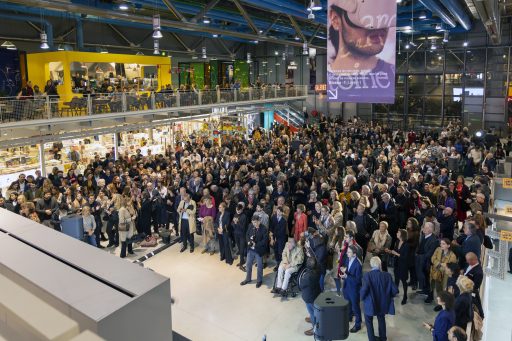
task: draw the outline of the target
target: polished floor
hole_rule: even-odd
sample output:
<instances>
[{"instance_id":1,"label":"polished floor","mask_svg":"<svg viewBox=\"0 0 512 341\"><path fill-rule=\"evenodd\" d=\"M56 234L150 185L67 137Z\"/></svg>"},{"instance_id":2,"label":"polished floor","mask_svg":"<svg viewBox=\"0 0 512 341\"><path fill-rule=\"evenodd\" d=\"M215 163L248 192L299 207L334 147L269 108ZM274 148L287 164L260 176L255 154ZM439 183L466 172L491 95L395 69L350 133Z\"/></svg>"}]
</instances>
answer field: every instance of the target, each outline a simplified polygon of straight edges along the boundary
<instances>
[{"instance_id":1,"label":"polished floor","mask_svg":"<svg viewBox=\"0 0 512 341\"><path fill-rule=\"evenodd\" d=\"M180 253L180 244L176 244L144 262L145 266L171 279L171 293L175 301L172 307L172 322L173 330L194 341L243 341L261 341L265 335L267 341L297 340L313 340L302 333L310 326L304 321L306 309L300 296L287 299L275 298L270 292L273 283L274 275L271 268L264 269L264 285L257 290L254 278L252 283L243 287L239 284L245 277L245 273L233 266L220 262L218 254L212 256L200 253L202 248L198 246L192 255L188 251ZM404 306L400 306L401 294L395 300L397 311L396 316L387 316L388 341L420 341L433 339L422 326L423 321L433 323L434 318L433 305L425 305L421 296L410 294L409 302ZM358 333L350 335L349 340L367 340L366 330L364 326ZM328 283L328 288L334 283Z\"/></svg>"}]
</instances>

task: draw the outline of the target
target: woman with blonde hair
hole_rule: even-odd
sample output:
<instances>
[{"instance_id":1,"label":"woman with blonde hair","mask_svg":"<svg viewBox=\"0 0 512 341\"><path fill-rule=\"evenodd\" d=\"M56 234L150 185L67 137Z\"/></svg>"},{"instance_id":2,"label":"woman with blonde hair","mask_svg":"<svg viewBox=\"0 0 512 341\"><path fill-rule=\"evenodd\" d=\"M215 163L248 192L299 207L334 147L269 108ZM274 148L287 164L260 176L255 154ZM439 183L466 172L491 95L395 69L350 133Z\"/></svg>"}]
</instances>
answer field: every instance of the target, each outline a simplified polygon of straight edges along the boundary
<instances>
[{"instance_id":1,"label":"woman with blonde hair","mask_svg":"<svg viewBox=\"0 0 512 341\"><path fill-rule=\"evenodd\" d=\"M391 248L392 238L388 231L388 223L385 221L381 221L379 224L379 229L373 232L373 234L368 244L368 252L372 253L372 256L376 256L380 258L382 262L382 271L387 271L387 264L388 256L384 250Z\"/></svg>"},{"instance_id":2,"label":"woman with blonde hair","mask_svg":"<svg viewBox=\"0 0 512 341\"><path fill-rule=\"evenodd\" d=\"M121 250L120 257L125 259L126 255L126 248L129 254L134 254L132 247L131 239L134 233L135 229L135 221L137 217L137 213L133 206L132 201L130 197L119 197L120 203L120 207L118 211L119 222L118 225L119 240L121 241Z\"/></svg>"},{"instance_id":3,"label":"woman with blonde hair","mask_svg":"<svg viewBox=\"0 0 512 341\"><path fill-rule=\"evenodd\" d=\"M467 329L467 324L472 321L473 317L473 310L472 305L473 303L472 294L474 287L474 282L469 278L465 276L459 276L456 283L460 291L460 295L456 298L454 306L455 318L455 325L465 330Z\"/></svg>"}]
</instances>

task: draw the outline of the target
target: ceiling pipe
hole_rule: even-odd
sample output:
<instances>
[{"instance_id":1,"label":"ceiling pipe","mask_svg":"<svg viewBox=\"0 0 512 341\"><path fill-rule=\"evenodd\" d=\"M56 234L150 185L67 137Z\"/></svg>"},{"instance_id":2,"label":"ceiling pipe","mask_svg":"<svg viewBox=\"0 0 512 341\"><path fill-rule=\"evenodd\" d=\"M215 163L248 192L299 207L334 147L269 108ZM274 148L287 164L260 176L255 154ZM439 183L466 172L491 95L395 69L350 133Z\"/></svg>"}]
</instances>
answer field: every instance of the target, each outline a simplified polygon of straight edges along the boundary
<instances>
[{"instance_id":1,"label":"ceiling pipe","mask_svg":"<svg viewBox=\"0 0 512 341\"><path fill-rule=\"evenodd\" d=\"M23 15L8 14L0 13L0 17L1 19L17 21L28 21L37 22L43 25L44 25L44 29L47 36L47 43L49 47L49 51L54 49L53 25L48 21L44 19L36 17L32 17Z\"/></svg>"},{"instance_id":2,"label":"ceiling pipe","mask_svg":"<svg viewBox=\"0 0 512 341\"><path fill-rule=\"evenodd\" d=\"M73 4L66 1L32 0L10 0L11 2L31 7L41 8L53 10L61 12L72 13L81 13L101 18L118 20L135 23L149 24L153 21L151 17L134 15L130 13L124 13L117 11L112 11L81 5ZM261 42L267 42L282 45L302 47L302 42L279 39L236 31L231 31L214 27L176 21L170 20L161 20L162 27L167 27L182 30L188 32L201 32L220 35L224 37L233 37L251 41L259 40ZM325 46L312 45L312 47L322 51L326 50Z\"/></svg>"},{"instance_id":3,"label":"ceiling pipe","mask_svg":"<svg viewBox=\"0 0 512 341\"><path fill-rule=\"evenodd\" d=\"M451 14L461 25L467 31L471 30L472 26L471 20L467 14L465 10L460 3L459 0L439 0L441 3Z\"/></svg>"},{"instance_id":4,"label":"ceiling pipe","mask_svg":"<svg viewBox=\"0 0 512 341\"><path fill-rule=\"evenodd\" d=\"M429 10L435 15L439 17L443 22L454 28L456 27L456 23L450 16L450 15L445 12L444 8L443 8L434 0L419 0L420 4L421 3Z\"/></svg>"}]
</instances>

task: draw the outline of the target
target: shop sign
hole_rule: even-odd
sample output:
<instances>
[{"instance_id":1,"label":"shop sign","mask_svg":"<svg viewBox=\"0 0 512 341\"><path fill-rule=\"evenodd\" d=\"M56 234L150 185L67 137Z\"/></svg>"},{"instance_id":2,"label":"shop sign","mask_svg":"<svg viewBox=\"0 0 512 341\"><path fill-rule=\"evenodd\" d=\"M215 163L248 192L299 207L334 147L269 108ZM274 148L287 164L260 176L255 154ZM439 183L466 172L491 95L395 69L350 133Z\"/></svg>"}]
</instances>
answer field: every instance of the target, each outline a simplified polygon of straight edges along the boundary
<instances>
[{"instance_id":1,"label":"shop sign","mask_svg":"<svg viewBox=\"0 0 512 341\"><path fill-rule=\"evenodd\" d=\"M500 239L501 241L512 242L512 231L501 231L500 234Z\"/></svg>"},{"instance_id":2,"label":"shop sign","mask_svg":"<svg viewBox=\"0 0 512 341\"><path fill-rule=\"evenodd\" d=\"M327 84L316 84L315 87L315 91L318 92L326 92L327 90Z\"/></svg>"},{"instance_id":3,"label":"shop sign","mask_svg":"<svg viewBox=\"0 0 512 341\"><path fill-rule=\"evenodd\" d=\"M512 178L503 178L503 188L508 189L512 189Z\"/></svg>"}]
</instances>

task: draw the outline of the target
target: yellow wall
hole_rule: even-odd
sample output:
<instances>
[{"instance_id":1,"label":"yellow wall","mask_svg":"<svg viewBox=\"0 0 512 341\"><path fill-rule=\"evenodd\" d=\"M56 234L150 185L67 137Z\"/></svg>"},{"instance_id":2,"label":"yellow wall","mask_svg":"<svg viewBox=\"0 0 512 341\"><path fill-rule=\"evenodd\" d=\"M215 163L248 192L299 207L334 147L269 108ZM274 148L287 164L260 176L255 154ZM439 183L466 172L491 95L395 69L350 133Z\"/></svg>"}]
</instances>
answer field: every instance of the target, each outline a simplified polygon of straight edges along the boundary
<instances>
[{"instance_id":1,"label":"yellow wall","mask_svg":"<svg viewBox=\"0 0 512 341\"><path fill-rule=\"evenodd\" d=\"M106 54L87 52L63 51L50 52L29 54L27 56L28 79L31 80L33 85L38 85L43 92L46 81L50 79L49 62L62 62L64 70L64 77L63 84L58 86L58 92L62 101L70 101L75 94L72 91L72 85L70 67L71 62L92 63L132 63L158 66L158 81L159 87L167 84L171 84L171 61L170 57L149 56L114 54Z\"/></svg>"}]
</instances>

